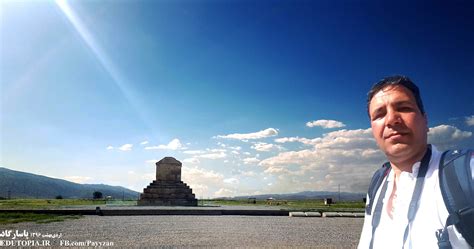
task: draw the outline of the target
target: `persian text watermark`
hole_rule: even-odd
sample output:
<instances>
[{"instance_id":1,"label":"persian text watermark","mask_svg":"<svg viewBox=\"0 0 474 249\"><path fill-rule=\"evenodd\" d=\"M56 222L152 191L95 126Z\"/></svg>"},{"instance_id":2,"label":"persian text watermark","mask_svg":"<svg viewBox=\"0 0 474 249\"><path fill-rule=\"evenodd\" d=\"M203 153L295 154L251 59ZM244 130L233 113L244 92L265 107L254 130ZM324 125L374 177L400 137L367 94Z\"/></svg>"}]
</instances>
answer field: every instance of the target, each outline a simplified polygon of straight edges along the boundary
<instances>
[{"instance_id":1,"label":"persian text watermark","mask_svg":"<svg viewBox=\"0 0 474 249\"><path fill-rule=\"evenodd\" d=\"M63 238L63 233L49 233L33 232L25 230L2 230L0 233L0 247L49 247L53 246L68 247L114 247L114 242L110 241L77 240L72 240Z\"/></svg>"}]
</instances>

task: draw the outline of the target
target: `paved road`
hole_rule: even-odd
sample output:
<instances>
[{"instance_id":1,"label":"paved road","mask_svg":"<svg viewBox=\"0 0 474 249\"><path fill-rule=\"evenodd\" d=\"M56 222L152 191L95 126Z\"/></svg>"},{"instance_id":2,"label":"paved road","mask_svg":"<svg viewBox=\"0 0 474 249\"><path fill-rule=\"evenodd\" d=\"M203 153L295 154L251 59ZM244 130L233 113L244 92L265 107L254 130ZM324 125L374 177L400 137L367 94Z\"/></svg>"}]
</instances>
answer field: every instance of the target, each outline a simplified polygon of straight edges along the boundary
<instances>
[{"instance_id":1,"label":"paved road","mask_svg":"<svg viewBox=\"0 0 474 249\"><path fill-rule=\"evenodd\" d=\"M234 247L288 247L293 248L297 247L326 248L356 248L363 222L362 218L303 218L268 216L86 216L77 220L69 220L64 222L44 224L26 223L7 225L0 225L0 232L6 229L25 231L30 233L53 234L61 233L63 237L50 240L53 246L59 246L62 240L63 245L68 242L112 242L117 247Z\"/></svg>"}]
</instances>

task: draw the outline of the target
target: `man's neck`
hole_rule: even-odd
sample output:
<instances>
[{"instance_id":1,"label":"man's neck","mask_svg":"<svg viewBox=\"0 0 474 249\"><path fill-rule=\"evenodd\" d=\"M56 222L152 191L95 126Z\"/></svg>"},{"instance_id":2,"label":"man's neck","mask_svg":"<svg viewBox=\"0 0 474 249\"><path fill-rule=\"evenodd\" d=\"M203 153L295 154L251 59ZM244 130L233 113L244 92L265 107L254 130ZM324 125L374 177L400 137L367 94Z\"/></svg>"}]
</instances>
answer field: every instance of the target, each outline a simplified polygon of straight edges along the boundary
<instances>
[{"instance_id":1,"label":"man's neck","mask_svg":"<svg viewBox=\"0 0 474 249\"><path fill-rule=\"evenodd\" d=\"M400 158L389 158L389 160L391 164L391 166L394 171L396 178L398 178L403 171L412 173L413 166L416 162L420 162L427 151L428 146L427 144L424 148L410 158L398 159Z\"/></svg>"}]
</instances>

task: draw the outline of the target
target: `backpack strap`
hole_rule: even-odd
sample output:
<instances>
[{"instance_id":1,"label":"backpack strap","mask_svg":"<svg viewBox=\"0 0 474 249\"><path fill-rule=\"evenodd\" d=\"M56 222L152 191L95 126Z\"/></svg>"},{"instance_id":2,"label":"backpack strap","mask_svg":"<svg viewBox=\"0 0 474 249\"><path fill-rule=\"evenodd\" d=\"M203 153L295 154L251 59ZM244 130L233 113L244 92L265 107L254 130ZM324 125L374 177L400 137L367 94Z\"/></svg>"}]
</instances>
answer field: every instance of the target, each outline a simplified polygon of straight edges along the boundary
<instances>
[{"instance_id":1,"label":"backpack strap","mask_svg":"<svg viewBox=\"0 0 474 249\"><path fill-rule=\"evenodd\" d=\"M375 172L372 178L371 182L369 186L368 193L369 202L366 206L365 210L367 215L371 215L372 213L372 208L377 191L381 185L383 181L383 180L390 170L391 166L389 162L385 162L382 167Z\"/></svg>"},{"instance_id":2,"label":"backpack strap","mask_svg":"<svg viewBox=\"0 0 474 249\"><path fill-rule=\"evenodd\" d=\"M447 227L454 224L456 228L459 231L470 246L474 248L474 186L473 175L474 169L471 168L471 159L474 155L472 150L448 150L443 153L440 161L439 170L439 179L440 187L444 202L449 214L444 228L437 231L438 242L439 248L451 248Z\"/></svg>"}]
</instances>

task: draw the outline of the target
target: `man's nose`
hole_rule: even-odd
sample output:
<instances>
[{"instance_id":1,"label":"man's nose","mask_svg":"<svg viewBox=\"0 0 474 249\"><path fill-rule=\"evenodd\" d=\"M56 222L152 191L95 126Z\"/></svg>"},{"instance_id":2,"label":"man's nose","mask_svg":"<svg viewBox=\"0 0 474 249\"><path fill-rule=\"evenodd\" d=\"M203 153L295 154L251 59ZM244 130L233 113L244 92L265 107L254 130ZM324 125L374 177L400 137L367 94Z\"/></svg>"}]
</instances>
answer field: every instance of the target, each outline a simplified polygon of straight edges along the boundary
<instances>
[{"instance_id":1,"label":"man's nose","mask_svg":"<svg viewBox=\"0 0 474 249\"><path fill-rule=\"evenodd\" d=\"M389 110L387 114L386 122L386 126L393 126L401 123L401 117L399 112L393 110Z\"/></svg>"}]
</instances>

